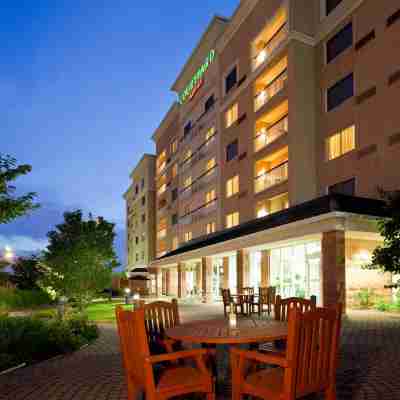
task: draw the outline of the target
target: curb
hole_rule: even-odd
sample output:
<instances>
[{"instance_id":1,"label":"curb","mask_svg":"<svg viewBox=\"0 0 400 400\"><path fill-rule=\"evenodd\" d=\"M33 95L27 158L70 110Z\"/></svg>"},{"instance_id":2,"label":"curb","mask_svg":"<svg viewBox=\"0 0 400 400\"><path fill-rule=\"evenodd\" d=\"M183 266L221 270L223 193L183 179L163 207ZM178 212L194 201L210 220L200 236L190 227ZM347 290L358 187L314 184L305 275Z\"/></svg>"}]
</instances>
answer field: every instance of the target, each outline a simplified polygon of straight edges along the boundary
<instances>
[{"instance_id":1,"label":"curb","mask_svg":"<svg viewBox=\"0 0 400 400\"><path fill-rule=\"evenodd\" d=\"M0 376L3 375L10 373L18 369L22 368L26 366L26 363L23 363L18 365L2 371L0 371Z\"/></svg>"}]
</instances>

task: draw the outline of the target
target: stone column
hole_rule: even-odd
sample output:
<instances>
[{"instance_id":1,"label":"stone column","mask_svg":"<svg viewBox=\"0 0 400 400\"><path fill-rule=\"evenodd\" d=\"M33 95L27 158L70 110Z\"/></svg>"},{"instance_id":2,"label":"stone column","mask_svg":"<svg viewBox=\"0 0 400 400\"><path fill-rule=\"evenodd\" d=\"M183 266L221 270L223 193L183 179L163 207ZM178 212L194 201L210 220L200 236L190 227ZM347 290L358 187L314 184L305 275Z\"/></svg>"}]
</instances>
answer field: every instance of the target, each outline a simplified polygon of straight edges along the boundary
<instances>
[{"instance_id":1,"label":"stone column","mask_svg":"<svg viewBox=\"0 0 400 400\"><path fill-rule=\"evenodd\" d=\"M169 295L170 293L170 272L168 269L165 274L165 279L166 283L165 281L166 291L166 295Z\"/></svg>"},{"instance_id":2,"label":"stone column","mask_svg":"<svg viewBox=\"0 0 400 400\"><path fill-rule=\"evenodd\" d=\"M236 262L237 270L237 289L239 293L242 291L243 287L247 284L248 280L248 275L249 265L249 259L248 254L246 250L241 249L237 251L236 255L237 263Z\"/></svg>"},{"instance_id":3,"label":"stone column","mask_svg":"<svg viewBox=\"0 0 400 400\"><path fill-rule=\"evenodd\" d=\"M322 289L323 307L334 305L339 302L343 303L343 308L345 311L345 294L346 290L345 271L345 235L344 231L332 231L328 232L324 232L322 239L322 266L321 270L322 274Z\"/></svg>"},{"instance_id":4,"label":"stone column","mask_svg":"<svg viewBox=\"0 0 400 400\"><path fill-rule=\"evenodd\" d=\"M212 302L212 258L208 257L203 257L202 260L202 293L203 301L208 302Z\"/></svg>"},{"instance_id":5,"label":"stone column","mask_svg":"<svg viewBox=\"0 0 400 400\"><path fill-rule=\"evenodd\" d=\"M223 271L224 275L223 286L224 289L228 289L229 287L229 257L224 257L223 260Z\"/></svg>"},{"instance_id":6,"label":"stone column","mask_svg":"<svg viewBox=\"0 0 400 400\"><path fill-rule=\"evenodd\" d=\"M198 295L201 295L202 293L202 264L200 263L196 263L196 286L198 291Z\"/></svg>"},{"instance_id":7,"label":"stone column","mask_svg":"<svg viewBox=\"0 0 400 400\"><path fill-rule=\"evenodd\" d=\"M266 287L271 286L270 277L270 250L265 250L261 251L261 285L262 287Z\"/></svg>"},{"instance_id":8,"label":"stone column","mask_svg":"<svg viewBox=\"0 0 400 400\"><path fill-rule=\"evenodd\" d=\"M178 263L177 267L178 283L177 287L178 293L177 292L178 298L182 298L183 292L183 275L183 268L182 263Z\"/></svg>"}]
</instances>

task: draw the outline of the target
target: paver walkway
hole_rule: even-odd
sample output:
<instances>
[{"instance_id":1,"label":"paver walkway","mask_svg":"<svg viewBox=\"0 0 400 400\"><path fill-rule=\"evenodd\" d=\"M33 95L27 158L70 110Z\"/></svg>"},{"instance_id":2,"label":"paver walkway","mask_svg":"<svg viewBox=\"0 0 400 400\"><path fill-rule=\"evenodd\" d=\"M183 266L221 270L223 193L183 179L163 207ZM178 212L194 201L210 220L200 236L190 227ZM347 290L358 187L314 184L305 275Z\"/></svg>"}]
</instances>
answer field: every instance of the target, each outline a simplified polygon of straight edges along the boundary
<instances>
[{"instance_id":1,"label":"paver walkway","mask_svg":"<svg viewBox=\"0 0 400 400\"><path fill-rule=\"evenodd\" d=\"M72 355L30 366L0 377L0 399L15 400L125 400L127 399L115 325L101 325L101 338L94 344ZM400 400L400 317L376 312L359 312L352 312L344 323L338 375L338 400ZM222 315L221 306L183 305L180 309L183 322L195 319L215 318Z\"/></svg>"}]
</instances>

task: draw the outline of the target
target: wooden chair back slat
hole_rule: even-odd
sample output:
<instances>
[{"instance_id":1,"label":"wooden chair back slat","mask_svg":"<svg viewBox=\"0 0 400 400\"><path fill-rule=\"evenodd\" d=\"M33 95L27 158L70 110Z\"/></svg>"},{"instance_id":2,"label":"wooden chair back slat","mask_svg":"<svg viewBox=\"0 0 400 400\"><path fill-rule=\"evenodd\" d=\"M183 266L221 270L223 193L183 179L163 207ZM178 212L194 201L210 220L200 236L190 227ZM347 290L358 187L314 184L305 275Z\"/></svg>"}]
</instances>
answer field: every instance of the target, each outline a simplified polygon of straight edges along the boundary
<instances>
[{"instance_id":1,"label":"wooden chair back slat","mask_svg":"<svg viewBox=\"0 0 400 400\"><path fill-rule=\"evenodd\" d=\"M221 290L222 294L223 304L226 305L230 305L231 301L231 294L230 289L223 289Z\"/></svg>"},{"instance_id":2,"label":"wooden chair back slat","mask_svg":"<svg viewBox=\"0 0 400 400\"><path fill-rule=\"evenodd\" d=\"M124 311L120 305L116 309L116 316L121 349L124 367L127 377L129 393L136 393L140 390L142 390L145 384L144 359L150 355L148 342L146 334L144 319L144 310L140 309L136 311Z\"/></svg>"},{"instance_id":3,"label":"wooden chair back slat","mask_svg":"<svg viewBox=\"0 0 400 400\"><path fill-rule=\"evenodd\" d=\"M287 350L287 355L290 367L285 370L285 382L288 386L287 398L298 398L313 393L325 390L331 385L334 385L337 363L337 355L340 331L341 309L341 305L334 309L325 309L319 308L303 313L300 307L289 312L289 330Z\"/></svg>"}]
</instances>

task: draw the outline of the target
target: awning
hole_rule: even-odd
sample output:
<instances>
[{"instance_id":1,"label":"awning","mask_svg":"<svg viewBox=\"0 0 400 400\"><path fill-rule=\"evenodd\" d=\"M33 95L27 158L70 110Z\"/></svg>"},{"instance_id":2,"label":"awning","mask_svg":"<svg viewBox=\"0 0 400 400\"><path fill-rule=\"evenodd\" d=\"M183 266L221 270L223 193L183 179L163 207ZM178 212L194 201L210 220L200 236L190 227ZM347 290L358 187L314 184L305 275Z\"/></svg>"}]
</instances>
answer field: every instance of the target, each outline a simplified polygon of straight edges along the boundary
<instances>
[{"instance_id":1,"label":"awning","mask_svg":"<svg viewBox=\"0 0 400 400\"><path fill-rule=\"evenodd\" d=\"M147 266L136 266L136 267L127 272L127 275L128 279L133 280L147 280L151 279L149 277L150 275Z\"/></svg>"}]
</instances>

